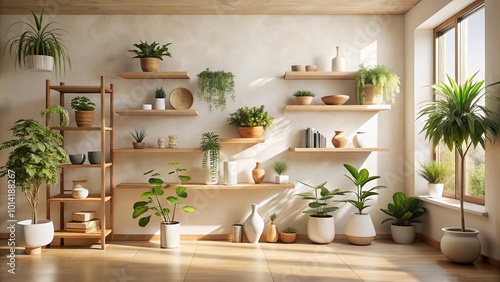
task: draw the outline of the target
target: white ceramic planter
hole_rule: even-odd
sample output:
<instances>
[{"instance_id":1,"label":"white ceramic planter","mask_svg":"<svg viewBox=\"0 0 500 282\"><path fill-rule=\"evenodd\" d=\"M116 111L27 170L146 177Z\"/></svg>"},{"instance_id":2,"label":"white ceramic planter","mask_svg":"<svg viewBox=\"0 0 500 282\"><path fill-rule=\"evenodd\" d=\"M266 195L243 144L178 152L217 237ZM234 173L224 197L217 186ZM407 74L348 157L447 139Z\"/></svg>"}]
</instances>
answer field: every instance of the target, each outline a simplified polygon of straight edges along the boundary
<instances>
[{"instance_id":1,"label":"white ceramic planter","mask_svg":"<svg viewBox=\"0 0 500 282\"><path fill-rule=\"evenodd\" d=\"M156 98L155 101L155 110L165 110L165 98Z\"/></svg>"},{"instance_id":2,"label":"white ceramic planter","mask_svg":"<svg viewBox=\"0 0 500 282\"><path fill-rule=\"evenodd\" d=\"M361 214L357 213L351 213L345 228L345 234L348 240L351 244L360 245L369 245L375 239L376 233L370 214L364 213Z\"/></svg>"},{"instance_id":3,"label":"white ceramic planter","mask_svg":"<svg viewBox=\"0 0 500 282\"><path fill-rule=\"evenodd\" d=\"M454 262L459 263L472 263L480 256L481 252L481 243L478 237L479 231L475 229L470 228L466 228L466 232L462 232L461 228L455 227L447 227L442 229L445 233L441 240L440 245L441 251L445 257Z\"/></svg>"},{"instance_id":4,"label":"white ceramic planter","mask_svg":"<svg viewBox=\"0 0 500 282\"><path fill-rule=\"evenodd\" d=\"M307 227L307 233L309 240L315 243L322 244L327 244L333 241L335 234L335 225L333 216L329 215L328 217L321 217L309 216Z\"/></svg>"},{"instance_id":5,"label":"white ceramic planter","mask_svg":"<svg viewBox=\"0 0 500 282\"><path fill-rule=\"evenodd\" d=\"M38 220L38 224L31 224L32 220L23 220L17 222L16 229L16 245L19 246L24 247L27 254L41 254L41 247L51 243L54 237L54 226L52 221L48 220Z\"/></svg>"},{"instance_id":6,"label":"white ceramic planter","mask_svg":"<svg viewBox=\"0 0 500 282\"><path fill-rule=\"evenodd\" d=\"M441 198L443 193L444 185L445 184L442 184L428 183L428 188L429 194L431 198Z\"/></svg>"},{"instance_id":7,"label":"white ceramic planter","mask_svg":"<svg viewBox=\"0 0 500 282\"><path fill-rule=\"evenodd\" d=\"M275 176L275 182L278 184L284 184L289 183L289 176L287 175L279 175Z\"/></svg>"},{"instance_id":8,"label":"white ceramic planter","mask_svg":"<svg viewBox=\"0 0 500 282\"><path fill-rule=\"evenodd\" d=\"M36 55L29 55L25 57L25 61L27 69L31 71L40 72L49 72L53 71L54 67L54 59L52 56Z\"/></svg>"},{"instance_id":9,"label":"white ceramic planter","mask_svg":"<svg viewBox=\"0 0 500 282\"><path fill-rule=\"evenodd\" d=\"M353 144L355 148L367 148L368 146L369 141L367 136L366 133L367 132L357 132L353 139Z\"/></svg>"},{"instance_id":10,"label":"white ceramic planter","mask_svg":"<svg viewBox=\"0 0 500 282\"><path fill-rule=\"evenodd\" d=\"M205 155L207 160L206 164L203 168L204 183L207 185L211 185L218 184L219 180L219 164L218 162L214 162L211 157L212 156L211 151L205 151L204 154Z\"/></svg>"},{"instance_id":11,"label":"white ceramic planter","mask_svg":"<svg viewBox=\"0 0 500 282\"><path fill-rule=\"evenodd\" d=\"M405 226L391 225L391 235L394 242L400 244L411 244L415 241L416 235L416 226L412 225L408 226Z\"/></svg>"},{"instance_id":12,"label":"white ceramic planter","mask_svg":"<svg viewBox=\"0 0 500 282\"><path fill-rule=\"evenodd\" d=\"M180 245L180 224L179 222L175 222L171 224L160 223L160 247L163 248L178 248Z\"/></svg>"},{"instance_id":13,"label":"white ceramic planter","mask_svg":"<svg viewBox=\"0 0 500 282\"><path fill-rule=\"evenodd\" d=\"M236 185L237 183L237 174L238 176L237 162L235 161L231 161L227 162L223 162L223 174L224 184L227 185Z\"/></svg>"}]
</instances>

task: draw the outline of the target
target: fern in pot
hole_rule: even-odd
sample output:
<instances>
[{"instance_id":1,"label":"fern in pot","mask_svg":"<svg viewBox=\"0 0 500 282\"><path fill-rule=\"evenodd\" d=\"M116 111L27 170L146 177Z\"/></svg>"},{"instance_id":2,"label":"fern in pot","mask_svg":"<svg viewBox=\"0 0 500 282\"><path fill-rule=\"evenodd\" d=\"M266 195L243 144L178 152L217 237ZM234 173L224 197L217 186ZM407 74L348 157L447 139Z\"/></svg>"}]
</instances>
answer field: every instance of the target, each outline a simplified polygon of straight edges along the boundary
<instances>
[{"instance_id":1,"label":"fern in pot","mask_svg":"<svg viewBox=\"0 0 500 282\"><path fill-rule=\"evenodd\" d=\"M355 76L356 94L357 103L366 105L381 104L388 102L394 105L396 96L400 91L400 78L393 71L382 65L368 66L361 64Z\"/></svg>"},{"instance_id":2,"label":"fern in pot","mask_svg":"<svg viewBox=\"0 0 500 282\"><path fill-rule=\"evenodd\" d=\"M273 163L273 168L274 170L278 175L275 176L275 182L279 184L282 184L289 183L289 176L285 174L287 172L289 168L289 164L287 162L278 160Z\"/></svg>"},{"instance_id":3,"label":"fern in pot","mask_svg":"<svg viewBox=\"0 0 500 282\"><path fill-rule=\"evenodd\" d=\"M156 42L150 44L145 41L140 40L140 43L134 44L132 45L138 49L134 50L127 50L135 54L134 58L139 58L140 60L141 68L143 72L158 72L160 65L160 60L163 60L163 57L168 56L166 57L171 57L168 46L173 43L168 43L161 45Z\"/></svg>"},{"instance_id":4,"label":"fern in pot","mask_svg":"<svg viewBox=\"0 0 500 282\"><path fill-rule=\"evenodd\" d=\"M220 155L221 145L219 141L219 135L212 132L203 133L202 138L200 144L200 148L203 152L203 160L202 164L204 177L204 183L208 185L212 184L216 184L219 182L220 160Z\"/></svg>"}]
</instances>

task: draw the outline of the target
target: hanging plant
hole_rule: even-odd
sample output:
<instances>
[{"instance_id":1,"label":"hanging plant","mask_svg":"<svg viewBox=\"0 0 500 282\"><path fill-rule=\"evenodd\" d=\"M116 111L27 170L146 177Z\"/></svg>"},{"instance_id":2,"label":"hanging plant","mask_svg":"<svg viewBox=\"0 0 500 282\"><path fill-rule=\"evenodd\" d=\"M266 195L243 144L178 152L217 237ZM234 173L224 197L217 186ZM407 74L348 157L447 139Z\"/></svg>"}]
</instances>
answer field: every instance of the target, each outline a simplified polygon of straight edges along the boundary
<instances>
[{"instance_id":1,"label":"hanging plant","mask_svg":"<svg viewBox=\"0 0 500 282\"><path fill-rule=\"evenodd\" d=\"M213 107L222 111L226 108L226 103L228 95L234 103L235 98L234 81L234 76L231 72L217 71L210 71L208 67L207 69L198 74L198 89L197 93L200 100L206 102L208 105L209 110L211 113Z\"/></svg>"}]
</instances>

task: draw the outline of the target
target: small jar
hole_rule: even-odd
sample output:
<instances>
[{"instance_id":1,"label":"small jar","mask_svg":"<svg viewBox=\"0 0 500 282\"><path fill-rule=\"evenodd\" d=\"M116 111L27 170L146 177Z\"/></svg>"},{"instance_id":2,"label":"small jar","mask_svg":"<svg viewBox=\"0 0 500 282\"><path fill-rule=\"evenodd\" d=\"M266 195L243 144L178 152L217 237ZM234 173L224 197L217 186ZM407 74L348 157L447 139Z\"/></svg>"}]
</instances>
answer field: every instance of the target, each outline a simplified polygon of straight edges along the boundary
<instances>
[{"instance_id":1,"label":"small jar","mask_svg":"<svg viewBox=\"0 0 500 282\"><path fill-rule=\"evenodd\" d=\"M165 139L160 137L157 142L158 142L158 148L162 148L161 149L165 148Z\"/></svg>"},{"instance_id":2,"label":"small jar","mask_svg":"<svg viewBox=\"0 0 500 282\"><path fill-rule=\"evenodd\" d=\"M169 135L169 148L173 149L177 149L178 147L178 139L177 135Z\"/></svg>"}]
</instances>

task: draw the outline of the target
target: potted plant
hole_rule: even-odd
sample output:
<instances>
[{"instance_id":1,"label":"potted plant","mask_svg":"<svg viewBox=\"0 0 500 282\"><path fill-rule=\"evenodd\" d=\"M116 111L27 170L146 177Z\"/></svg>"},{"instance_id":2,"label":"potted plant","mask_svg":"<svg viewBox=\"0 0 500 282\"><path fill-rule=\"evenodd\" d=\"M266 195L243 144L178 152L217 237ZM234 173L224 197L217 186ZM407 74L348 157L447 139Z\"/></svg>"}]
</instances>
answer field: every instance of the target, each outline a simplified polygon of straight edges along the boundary
<instances>
[{"instance_id":1,"label":"potted plant","mask_svg":"<svg viewBox=\"0 0 500 282\"><path fill-rule=\"evenodd\" d=\"M459 156L459 171L461 179L459 187L461 227L448 227L441 229L446 233L441 240L441 251L449 260L460 263L470 263L476 260L481 252L481 244L477 236L480 231L470 228L466 228L464 210L465 177L466 173L465 161L467 154L471 148L475 148L478 144L484 149L486 139L495 143L499 128L498 123L491 117L496 115L488 107L481 105L480 101L486 96L486 88L500 83L500 81L484 87L484 80L474 81L477 73L466 79L461 86L448 75L446 83L431 85L437 95L438 99L425 102L418 114L418 118L425 118L422 132L425 132L425 138L431 141L434 150L441 141L447 146L449 150L455 149Z\"/></svg>"},{"instance_id":2,"label":"potted plant","mask_svg":"<svg viewBox=\"0 0 500 282\"><path fill-rule=\"evenodd\" d=\"M147 198L147 201L139 201L134 204L134 209L132 217L135 219L150 211L155 215L161 217L160 230L160 244L161 248L177 248L180 244L180 224L175 218L177 207L182 206L181 210L187 213L193 213L197 210L192 206L186 205L181 201L181 198L185 199L188 196L186 187L181 184L191 180L190 176L180 174L190 169L179 167L180 163L176 162L172 162L168 164L175 169L168 174L175 174L178 181L177 185L166 183L160 178L160 174L156 173L152 170L143 174L150 175L148 182L151 186L150 190L141 194L141 198ZM175 195L167 196L165 202L162 202L160 197L164 195L164 185L166 189L175 187ZM142 227L147 226L150 221L152 215L148 215L140 218L138 224ZM172 206L169 209L168 205Z\"/></svg>"},{"instance_id":3,"label":"potted plant","mask_svg":"<svg viewBox=\"0 0 500 282\"><path fill-rule=\"evenodd\" d=\"M59 104L55 104L41 111L41 115L42 117L46 117L47 124L49 124L54 127L65 127L69 125L69 114L67 110ZM59 119L56 119L57 116L59 116Z\"/></svg>"},{"instance_id":4,"label":"potted plant","mask_svg":"<svg viewBox=\"0 0 500 282\"><path fill-rule=\"evenodd\" d=\"M29 70L38 71L51 71L55 69L57 75L66 71L66 66L71 66L71 62L64 43L61 39L61 34L66 31L60 28L52 27L58 23L56 22L43 23L44 9L42 9L39 17L31 10L33 18L34 24L29 22L21 21L14 23L13 25L22 24L24 32L9 39L6 44L5 48L9 47L9 52L11 56L15 51L16 59L16 66L25 67Z\"/></svg>"},{"instance_id":5,"label":"potted plant","mask_svg":"<svg viewBox=\"0 0 500 282\"><path fill-rule=\"evenodd\" d=\"M166 94L163 88L162 87L155 89L155 109L158 110L165 110L165 100Z\"/></svg>"},{"instance_id":6,"label":"potted plant","mask_svg":"<svg viewBox=\"0 0 500 282\"><path fill-rule=\"evenodd\" d=\"M146 144L146 143L142 141L144 140L147 134L145 129L141 129L141 130L134 129L134 132L130 132L135 141L133 143L133 148L136 149L144 149Z\"/></svg>"},{"instance_id":7,"label":"potted plant","mask_svg":"<svg viewBox=\"0 0 500 282\"><path fill-rule=\"evenodd\" d=\"M227 97L231 98L234 103L235 98L235 90L234 89L235 85L234 80L234 76L231 72L219 71L210 71L208 67L207 69L201 72L197 75L198 79L198 87L197 94L200 100L206 102L208 106L209 111L211 112L213 107L222 111L226 108Z\"/></svg>"},{"instance_id":8,"label":"potted plant","mask_svg":"<svg viewBox=\"0 0 500 282\"><path fill-rule=\"evenodd\" d=\"M400 92L400 78L393 71L382 65L376 65L371 67L361 64L355 76L356 94L357 103L366 105L381 104L385 102L395 103L395 95Z\"/></svg>"},{"instance_id":9,"label":"potted plant","mask_svg":"<svg viewBox=\"0 0 500 282\"><path fill-rule=\"evenodd\" d=\"M279 234L277 227L274 222L274 221L277 217L276 213L272 213L269 217L269 218L271 221L270 225L267 231L266 238L267 242L274 243L276 243L277 242L279 238L278 234Z\"/></svg>"},{"instance_id":10,"label":"potted plant","mask_svg":"<svg viewBox=\"0 0 500 282\"><path fill-rule=\"evenodd\" d=\"M275 176L275 182L279 184L289 183L289 176L285 174L288 171L289 167L288 163L284 161L279 161L279 160L274 162L273 167L274 170L278 175Z\"/></svg>"},{"instance_id":11,"label":"potted plant","mask_svg":"<svg viewBox=\"0 0 500 282\"><path fill-rule=\"evenodd\" d=\"M40 191L44 183L49 190L51 185L57 184L61 169L61 164L68 163L68 157L62 146L63 137L58 133L32 119L24 120L22 119L17 121L11 129L14 139L5 142L0 146L0 150L4 150L14 148L9 153L8 159L5 165L0 168L0 177L7 177L7 191L9 195L14 195L16 187L24 193L31 208L31 220L25 220L17 221L16 232L16 246L24 246L27 254L35 254L41 252L41 247L52 242L54 235L54 226L52 221L48 220L38 220L38 214Z\"/></svg>"},{"instance_id":12,"label":"potted plant","mask_svg":"<svg viewBox=\"0 0 500 282\"><path fill-rule=\"evenodd\" d=\"M449 177L450 171L446 165L439 163L435 161L420 164L421 168L418 172L419 175L428 181L428 189L430 197L435 198L441 198L443 193L444 185L445 180Z\"/></svg>"},{"instance_id":13,"label":"potted plant","mask_svg":"<svg viewBox=\"0 0 500 282\"><path fill-rule=\"evenodd\" d=\"M71 108L75 110L75 120L78 127L91 127L93 122L94 116L95 104L88 98L84 96L76 96L71 101Z\"/></svg>"},{"instance_id":14,"label":"potted plant","mask_svg":"<svg viewBox=\"0 0 500 282\"><path fill-rule=\"evenodd\" d=\"M338 195L343 195L347 192L336 189L328 190L325 186L327 182L323 182L322 184L315 186L300 181L298 182L314 190L312 192L308 192L296 194L306 200L312 201L308 205L309 209L302 212L309 215L307 229L308 239L315 243L324 244L332 242L335 236L335 225L333 216L328 213L336 211L338 207L328 205L327 201Z\"/></svg>"},{"instance_id":15,"label":"potted plant","mask_svg":"<svg viewBox=\"0 0 500 282\"><path fill-rule=\"evenodd\" d=\"M279 237L281 242L286 243L291 243L295 242L296 238L296 229L290 225L283 230L280 233Z\"/></svg>"},{"instance_id":16,"label":"potted plant","mask_svg":"<svg viewBox=\"0 0 500 282\"><path fill-rule=\"evenodd\" d=\"M306 90L299 90L295 92L294 91L293 95L295 98L297 104L300 105L307 105L311 104L312 101L315 96L315 95L312 91Z\"/></svg>"},{"instance_id":17,"label":"potted plant","mask_svg":"<svg viewBox=\"0 0 500 282\"><path fill-rule=\"evenodd\" d=\"M240 137L245 138L258 138L262 137L265 129L274 125L274 119L269 113L264 110L264 104L259 107L248 107L246 106L238 109L234 112L230 114L227 120L230 125L237 125Z\"/></svg>"},{"instance_id":18,"label":"potted plant","mask_svg":"<svg viewBox=\"0 0 500 282\"><path fill-rule=\"evenodd\" d=\"M415 241L416 233L416 226L412 224L423 222L417 218L424 214L425 210L422 206L422 201L417 197L408 197L402 192L397 192L393 194L393 203L388 203L387 209L379 209L384 213L390 217L383 220L382 224L389 221L393 221L391 228L391 233L393 241L400 244L411 244Z\"/></svg>"},{"instance_id":19,"label":"potted plant","mask_svg":"<svg viewBox=\"0 0 500 282\"><path fill-rule=\"evenodd\" d=\"M353 205L359 212L351 213L345 229L345 234L349 242L356 245L370 245L376 234L372 219L369 213L363 213L364 210L370 206L365 203L368 201L375 195L379 195L376 190L386 187L379 185L375 186L369 189L365 189L365 185L372 181L380 178L380 176L370 176L368 170L364 168L358 171L356 168L348 164L343 164L350 174L351 175L345 175L356 187L356 191L352 192L356 195L356 199L349 199L344 201Z\"/></svg>"},{"instance_id":20,"label":"potted plant","mask_svg":"<svg viewBox=\"0 0 500 282\"><path fill-rule=\"evenodd\" d=\"M167 47L173 43L169 43L162 45L158 44L160 43L154 42L148 45L147 41L143 42L140 39L140 43L132 45L138 49L136 50L127 50L135 54L134 58L140 58L141 68L143 72L157 72L159 69L159 62L165 56L172 57Z\"/></svg>"},{"instance_id":21,"label":"potted plant","mask_svg":"<svg viewBox=\"0 0 500 282\"><path fill-rule=\"evenodd\" d=\"M203 133L202 138L200 144L200 148L203 152L203 159L202 164L204 176L204 182L208 185L213 184L217 184L219 181L219 166L221 145L219 141L219 135L212 132Z\"/></svg>"}]
</instances>

